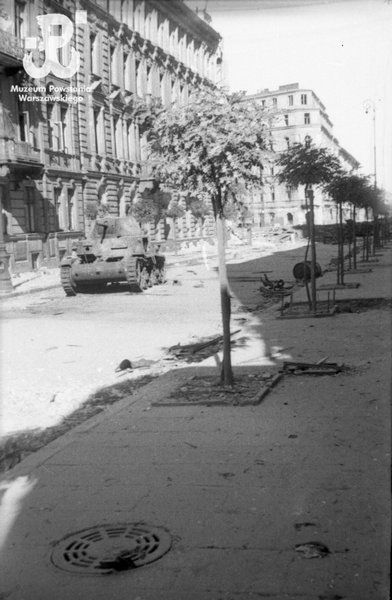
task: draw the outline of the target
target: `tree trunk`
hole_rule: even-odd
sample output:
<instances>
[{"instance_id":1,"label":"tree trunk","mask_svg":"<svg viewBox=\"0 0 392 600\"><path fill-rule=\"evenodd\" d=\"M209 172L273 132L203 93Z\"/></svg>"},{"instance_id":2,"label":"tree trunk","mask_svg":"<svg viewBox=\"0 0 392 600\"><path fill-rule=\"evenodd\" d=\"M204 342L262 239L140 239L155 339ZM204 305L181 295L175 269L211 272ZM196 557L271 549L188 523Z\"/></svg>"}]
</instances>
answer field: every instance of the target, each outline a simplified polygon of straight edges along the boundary
<instances>
[{"instance_id":1,"label":"tree trunk","mask_svg":"<svg viewBox=\"0 0 392 600\"><path fill-rule=\"evenodd\" d=\"M307 188L306 190L309 200L309 224L310 234L311 256L311 308L314 314L317 309L316 288L316 251L315 238L314 215L314 194L312 189Z\"/></svg>"},{"instance_id":2,"label":"tree trunk","mask_svg":"<svg viewBox=\"0 0 392 600\"><path fill-rule=\"evenodd\" d=\"M379 246L379 228L378 215L374 210L373 213L373 247L372 252L374 256L376 254L376 250Z\"/></svg>"},{"instance_id":3,"label":"tree trunk","mask_svg":"<svg viewBox=\"0 0 392 600\"><path fill-rule=\"evenodd\" d=\"M369 215L368 208L366 208L366 255L365 260L368 261L369 261L369 248L370 240L369 229L370 231L369 222Z\"/></svg>"},{"instance_id":4,"label":"tree trunk","mask_svg":"<svg viewBox=\"0 0 392 600\"><path fill-rule=\"evenodd\" d=\"M216 224L218 249L219 271L220 294L223 332L223 358L221 376L221 382L225 385L232 386L234 383L234 379L231 362L231 348L230 329L231 307L231 300L228 281L225 254L225 220L223 215L218 213L215 218Z\"/></svg>"},{"instance_id":5,"label":"tree trunk","mask_svg":"<svg viewBox=\"0 0 392 600\"><path fill-rule=\"evenodd\" d=\"M339 268L338 272L339 274L339 278L338 283L342 285L344 284L344 242L343 221L342 206L342 202L340 202L339 205L339 263Z\"/></svg>"},{"instance_id":6,"label":"tree trunk","mask_svg":"<svg viewBox=\"0 0 392 600\"><path fill-rule=\"evenodd\" d=\"M356 233L356 208L354 204L353 209L353 226L352 224L353 232L352 234L353 238L353 268L356 269L357 267L357 254Z\"/></svg>"}]
</instances>

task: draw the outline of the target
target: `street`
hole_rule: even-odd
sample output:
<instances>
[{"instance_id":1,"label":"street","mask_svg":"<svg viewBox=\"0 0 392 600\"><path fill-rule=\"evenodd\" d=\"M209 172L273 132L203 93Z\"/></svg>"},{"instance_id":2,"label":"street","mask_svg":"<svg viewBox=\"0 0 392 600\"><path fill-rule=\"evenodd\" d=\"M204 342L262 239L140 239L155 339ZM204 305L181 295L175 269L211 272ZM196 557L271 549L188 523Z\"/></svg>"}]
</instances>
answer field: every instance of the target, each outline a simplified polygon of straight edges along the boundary
<instances>
[{"instance_id":1,"label":"street","mask_svg":"<svg viewBox=\"0 0 392 600\"><path fill-rule=\"evenodd\" d=\"M142 294L130 294L127 288L111 293L81 294L69 299L60 288L4 301L1 330L3 416L2 421L3 434L53 425L75 409L93 390L120 381L115 369L124 357L134 361L141 359L158 361L163 358L165 348L180 342L185 343L191 339L220 333L219 292L216 272L200 266L171 267L166 284L148 289Z\"/></svg>"},{"instance_id":2,"label":"street","mask_svg":"<svg viewBox=\"0 0 392 600\"><path fill-rule=\"evenodd\" d=\"M234 297L232 321L240 327L248 343L232 350L234 366L265 371L278 368L284 360L318 361L328 358L346 366L340 374L317 377L287 375L259 406L189 406L157 407L153 404L204 372L217 373L213 357L184 369L171 362L162 376L60 437L5 473L2 481L3 499L13 496L13 515L3 536L8 551L3 553L4 578L2 592L11 600L61 599L204 600L303 599L310 600L385 600L388 596L388 551L390 540L390 305L390 251L367 273L356 275L361 287L339 291L341 298L351 298L353 310L329 318L277 320L276 305L254 311L260 301L259 282L242 281L244 276L263 269L288 281L293 264L303 255L304 248L285 249L272 255L233 262L228 266ZM168 284L137 296L121 293L63 298L61 290L8 300L14 308L4 312L4 330L14 325L31 329L36 355L20 378L14 377L15 389L27 396L29 380L48 377L47 395L69 382L76 394L79 390L74 373L87 371L82 381L97 385L118 380L113 370L122 357L163 359L162 347L220 332L217 279L215 269L194 265L169 272ZM129 523L160 527L170 535L171 549L156 562L135 570L83 577L84 563L66 568L55 566L53 552L70 536L80 544L80 532L92 527L92 536L103 536L106 527ZM331 255L331 246L318 246L318 258L324 266ZM35 412L42 418L57 401L43 403L43 394ZM335 272L324 274L325 281L334 281ZM125 336L118 325L127 322ZM128 318L133 309L138 316L132 321ZM40 360L40 375L33 371ZM21 347L22 361L28 353Z\"/></svg>"},{"instance_id":3,"label":"street","mask_svg":"<svg viewBox=\"0 0 392 600\"><path fill-rule=\"evenodd\" d=\"M173 260L168 272L166 284L152 287L141 294L130 294L126 286L120 292L116 287L112 293L79 294L75 297L66 297L61 287L2 300L1 353L2 435L54 426L81 405L88 395L100 388L142 375L147 372L160 373L174 366L166 360L165 349L180 342L184 344L221 333L219 287L215 259L210 256L205 262L200 254L197 264L188 264ZM254 276L264 269L288 280L292 279L292 265L304 258L303 242L281 244L282 253L271 247L240 248L228 266L233 292L237 299L232 304L256 304L261 300L257 282L238 282L235 276ZM155 361L149 369L138 369L131 373L115 374L115 369L122 359ZM323 245L320 249L320 260L327 264L334 249ZM262 343L259 350L268 352ZM233 314L233 329L236 322Z\"/></svg>"}]
</instances>

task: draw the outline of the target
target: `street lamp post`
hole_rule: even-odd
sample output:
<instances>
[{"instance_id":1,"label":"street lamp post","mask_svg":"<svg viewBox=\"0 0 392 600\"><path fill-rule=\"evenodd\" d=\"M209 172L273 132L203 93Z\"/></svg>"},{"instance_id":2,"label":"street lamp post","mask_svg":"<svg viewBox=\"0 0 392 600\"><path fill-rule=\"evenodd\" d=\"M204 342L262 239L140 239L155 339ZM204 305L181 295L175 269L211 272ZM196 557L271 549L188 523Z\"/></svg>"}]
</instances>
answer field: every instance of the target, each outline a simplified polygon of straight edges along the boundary
<instances>
[{"instance_id":1,"label":"street lamp post","mask_svg":"<svg viewBox=\"0 0 392 600\"><path fill-rule=\"evenodd\" d=\"M374 172L374 187L377 188L377 159L376 136L376 108L375 104L371 99L367 99L364 103L365 113L367 114L372 111L373 131L373 150Z\"/></svg>"},{"instance_id":2,"label":"street lamp post","mask_svg":"<svg viewBox=\"0 0 392 600\"><path fill-rule=\"evenodd\" d=\"M376 106L374 100L368 99L364 102L365 114L372 112L373 130L373 150L374 172L374 189L377 190L377 158L376 135ZM378 243L378 216L375 210L373 210L373 250L373 254L375 254Z\"/></svg>"}]
</instances>

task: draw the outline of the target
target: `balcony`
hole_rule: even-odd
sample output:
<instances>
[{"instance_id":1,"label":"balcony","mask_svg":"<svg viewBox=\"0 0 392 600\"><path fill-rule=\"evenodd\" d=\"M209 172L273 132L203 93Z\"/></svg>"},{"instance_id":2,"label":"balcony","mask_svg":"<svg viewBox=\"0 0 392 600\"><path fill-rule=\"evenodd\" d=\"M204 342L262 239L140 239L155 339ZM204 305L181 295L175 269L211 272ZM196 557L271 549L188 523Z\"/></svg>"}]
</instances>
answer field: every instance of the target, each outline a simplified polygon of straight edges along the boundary
<instances>
[{"instance_id":1,"label":"balcony","mask_svg":"<svg viewBox=\"0 0 392 600\"><path fill-rule=\"evenodd\" d=\"M11 67L21 66L24 54L23 41L12 34L4 30L0 30L0 66Z\"/></svg>"},{"instance_id":2,"label":"balcony","mask_svg":"<svg viewBox=\"0 0 392 600\"><path fill-rule=\"evenodd\" d=\"M51 169L55 169L71 171L80 171L80 166L79 161L76 156L64 151L58 150L45 149L46 158L45 162Z\"/></svg>"},{"instance_id":3,"label":"balcony","mask_svg":"<svg viewBox=\"0 0 392 600\"><path fill-rule=\"evenodd\" d=\"M28 142L18 141L17 140L0 138L0 164L7 165L13 170L23 171L40 170L43 166L40 156L40 151L32 147ZM36 173L32 172L29 174L33 175Z\"/></svg>"}]
</instances>

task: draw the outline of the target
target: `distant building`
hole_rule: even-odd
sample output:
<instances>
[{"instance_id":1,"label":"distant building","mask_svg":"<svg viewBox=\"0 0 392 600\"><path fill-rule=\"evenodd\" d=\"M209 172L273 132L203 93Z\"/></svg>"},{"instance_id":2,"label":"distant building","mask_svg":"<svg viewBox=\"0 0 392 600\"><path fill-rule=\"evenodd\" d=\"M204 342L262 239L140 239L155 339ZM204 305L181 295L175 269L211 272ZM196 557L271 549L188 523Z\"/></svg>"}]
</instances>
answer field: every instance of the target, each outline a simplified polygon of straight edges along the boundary
<instances>
[{"instance_id":1,"label":"distant building","mask_svg":"<svg viewBox=\"0 0 392 600\"><path fill-rule=\"evenodd\" d=\"M185 101L192 90L221 81L221 62L220 35L181 0L0 0L0 190L3 206L2 227L13 270L28 270L42 264L57 264L62 255L70 251L72 240L83 235L99 209L115 215L125 215L129 210L139 182L148 178L145 151L145 137L134 109L138 99L160 98L165 105ZM52 14L63 14L73 22L74 32L70 43L56 51L61 65L68 65L74 51L80 54L80 65L75 74L65 79L51 73L40 79L31 78L23 67L25 39L41 36L36 16ZM38 67L43 66L43 53L33 49L33 62ZM57 31L51 31L55 36L63 32L60 24ZM77 11L86 11L82 18L76 18ZM73 101L70 97L82 96L81 102Z\"/></svg>"},{"instance_id":2,"label":"distant building","mask_svg":"<svg viewBox=\"0 0 392 600\"><path fill-rule=\"evenodd\" d=\"M271 115L271 137L270 144L272 149L277 152L285 150L291 144L298 142L304 143L309 137L316 146L328 148L339 157L344 168L351 170L359 167L358 161L345 150L340 145L333 133L333 124L329 118L324 105L312 89L306 88L300 88L298 83L279 86L278 91L266 89L246 97L259 102L269 110ZM276 224L287 226L306 223L305 197L304 188L293 189L285 185L279 185L274 178L276 174L276 167L271 166L265 174L265 184L261 195L254 196L252 209L254 214L254 219L262 225L271 225ZM315 221L319 224L323 224L335 222L336 216L336 205L320 190L315 188Z\"/></svg>"}]
</instances>

